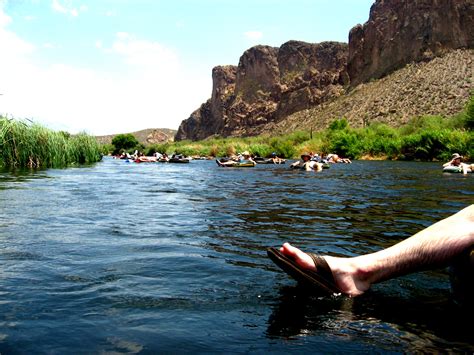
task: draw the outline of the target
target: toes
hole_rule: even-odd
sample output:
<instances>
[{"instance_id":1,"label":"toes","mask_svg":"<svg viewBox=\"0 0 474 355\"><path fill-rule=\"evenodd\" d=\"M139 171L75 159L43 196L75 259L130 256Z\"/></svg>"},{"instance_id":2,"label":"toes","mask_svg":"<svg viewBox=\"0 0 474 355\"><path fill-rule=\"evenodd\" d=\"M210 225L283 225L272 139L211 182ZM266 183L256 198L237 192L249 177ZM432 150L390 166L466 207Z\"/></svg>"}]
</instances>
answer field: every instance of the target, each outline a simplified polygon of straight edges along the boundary
<instances>
[{"instance_id":1,"label":"toes","mask_svg":"<svg viewBox=\"0 0 474 355\"><path fill-rule=\"evenodd\" d=\"M307 268L314 269L315 267L314 263L310 256L305 253L299 249L290 245L289 243L284 243L280 250L282 253L293 259L301 266Z\"/></svg>"}]
</instances>

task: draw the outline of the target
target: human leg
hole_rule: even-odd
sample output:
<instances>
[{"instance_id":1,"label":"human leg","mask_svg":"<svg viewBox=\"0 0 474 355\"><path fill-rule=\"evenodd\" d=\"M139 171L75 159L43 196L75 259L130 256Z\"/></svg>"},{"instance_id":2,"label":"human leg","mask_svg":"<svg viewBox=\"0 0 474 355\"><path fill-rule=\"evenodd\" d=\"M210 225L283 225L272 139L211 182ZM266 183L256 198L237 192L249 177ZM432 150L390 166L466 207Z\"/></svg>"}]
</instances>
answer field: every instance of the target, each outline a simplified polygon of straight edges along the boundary
<instances>
[{"instance_id":1,"label":"human leg","mask_svg":"<svg viewBox=\"0 0 474 355\"><path fill-rule=\"evenodd\" d=\"M345 293L352 296L360 295L369 289L372 284L410 273L423 270L449 265L474 245L474 204L455 214L428 227L409 238L386 249L373 253L350 258L345 258L326 256L324 257L331 269L338 287ZM315 266L310 256L286 242L280 249L283 254L294 259L301 267L316 270Z\"/></svg>"}]
</instances>

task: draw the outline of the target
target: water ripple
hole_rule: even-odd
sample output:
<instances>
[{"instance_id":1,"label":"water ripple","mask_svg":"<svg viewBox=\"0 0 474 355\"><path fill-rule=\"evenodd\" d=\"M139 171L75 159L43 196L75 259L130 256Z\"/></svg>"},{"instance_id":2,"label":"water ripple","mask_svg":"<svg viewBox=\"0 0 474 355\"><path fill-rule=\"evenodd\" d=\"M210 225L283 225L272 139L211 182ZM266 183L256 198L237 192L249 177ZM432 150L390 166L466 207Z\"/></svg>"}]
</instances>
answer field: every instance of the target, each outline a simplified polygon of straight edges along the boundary
<instances>
[{"instance_id":1,"label":"water ripple","mask_svg":"<svg viewBox=\"0 0 474 355\"><path fill-rule=\"evenodd\" d=\"M407 237L421 229L471 203L474 187L472 178L439 173L439 164L388 162L356 162L350 165L337 165L320 173L294 171L285 166L262 165L246 170L221 169L214 162L194 161L189 164L130 164L106 158L103 163L88 167L40 171L0 172L0 318L0 353L82 353L115 352L119 353L188 352L308 352L318 348L325 352L406 352L430 351L473 352L474 345L468 331L471 318L454 306L450 300L449 283L446 273L432 272L412 275L378 285L370 294L358 299L336 298L313 298L301 290L266 257L266 248L290 241L304 249L348 256L379 250Z\"/></svg>"}]
</instances>

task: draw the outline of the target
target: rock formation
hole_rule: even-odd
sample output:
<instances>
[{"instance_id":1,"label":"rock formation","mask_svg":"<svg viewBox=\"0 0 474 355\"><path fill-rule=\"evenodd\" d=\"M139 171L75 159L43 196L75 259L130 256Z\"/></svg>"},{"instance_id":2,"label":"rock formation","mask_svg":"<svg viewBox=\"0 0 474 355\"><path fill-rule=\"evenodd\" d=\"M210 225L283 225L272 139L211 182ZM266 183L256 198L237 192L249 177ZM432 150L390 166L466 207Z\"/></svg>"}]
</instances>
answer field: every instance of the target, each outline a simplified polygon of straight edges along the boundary
<instances>
[{"instance_id":1,"label":"rock formation","mask_svg":"<svg viewBox=\"0 0 474 355\"><path fill-rule=\"evenodd\" d=\"M271 127L285 126L284 121L294 113L322 106L340 96L344 96L348 87L351 91L359 84L382 77L412 62L428 61L459 48L474 48L474 0L377 0L371 8L369 20L363 25L358 25L349 32L349 44L330 42L316 44L294 41L290 41L277 48L266 46L257 46L249 49L241 56L238 67L230 66L213 68L213 96L180 125L175 140L189 139L194 140L203 139L214 135L223 136L242 136L259 134ZM376 117L363 117L364 123L376 120L385 115L385 108L374 110ZM407 104L403 110L403 119L420 111L417 107L410 111ZM465 91L462 87L456 97L461 98L465 96ZM440 100L445 96L440 92L431 96ZM449 108L439 112L452 112ZM432 111L437 106L433 105L428 112ZM363 119L357 117L357 125Z\"/></svg>"},{"instance_id":2,"label":"rock formation","mask_svg":"<svg viewBox=\"0 0 474 355\"><path fill-rule=\"evenodd\" d=\"M348 44L333 42L324 42L320 44L311 44L295 41L289 41L281 46L278 55L278 59L282 92L277 111L277 121L295 112L311 107L338 96L344 92L343 87L349 83L349 78L346 69L348 53Z\"/></svg>"},{"instance_id":3,"label":"rock formation","mask_svg":"<svg viewBox=\"0 0 474 355\"><path fill-rule=\"evenodd\" d=\"M176 136L177 140L189 139L194 140L203 139L213 135L228 136L243 136L255 131L266 124L280 120L292 113L318 104L341 94L344 85L348 84L347 66L348 48L347 44L332 42L316 44L294 41L289 41L278 48L266 46L255 46L246 51L240 59L238 67L229 66L213 68L213 86L211 99L205 103L180 125Z\"/></svg>"},{"instance_id":4,"label":"rock formation","mask_svg":"<svg viewBox=\"0 0 474 355\"><path fill-rule=\"evenodd\" d=\"M411 62L428 61L452 49L474 47L474 0L377 0L371 7L369 20L363 25L358 25L351 30L349 36L349 53L348 70L352 86L373 79L379 78L398 69Z\"/></svg>"},{"instance_id":5,"label":"rock formation","mask_svg":"<svg viewBox=\"0 0 474 355\"><path fill-rule=\"evenodd\" d=\"M398 70L380 79L360 84L348 93L326 103L307 109L296 112L280 121L259 127L261 131L274 135L289 133L298 130L321 130L327 128L335 119L343 117L347 119L352 127L362 127L375 122L383 123L396 127L406 124L411 118L426 115L440 115L448 117L456 114L463 110L474 89L474 49L457 49L427 62L423 61L409 64Z\"/></svg>"},{"instance_id":6,"label":"rock formation","mask_svg":"<svg viewBox=\"0 0 474 355\"><path fill-rule=\"evenodd\" d=\"M235 91L235 80L237 67L233 66L218 66L213 69L212 73L213 85L211 98L198 109L192 113L189 119L182 121L175 138L177 140L201 140L213 135L222 132L227 120L227 114L226 107L229 106Z\"/></svg>"}]
</instances>

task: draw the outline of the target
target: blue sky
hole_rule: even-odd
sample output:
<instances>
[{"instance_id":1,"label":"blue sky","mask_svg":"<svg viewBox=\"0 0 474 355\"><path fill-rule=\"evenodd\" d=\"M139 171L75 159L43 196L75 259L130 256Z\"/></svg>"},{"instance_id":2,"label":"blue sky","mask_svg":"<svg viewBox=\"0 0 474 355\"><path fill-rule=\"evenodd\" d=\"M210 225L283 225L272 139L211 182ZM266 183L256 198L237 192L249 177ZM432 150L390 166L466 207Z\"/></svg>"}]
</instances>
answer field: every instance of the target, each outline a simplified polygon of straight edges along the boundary
<instances>
[{"instance_id":1,"label":"blue sky","mask_svg":"<svg viewBox=\"0 0 474 355\"><path fill-rule=\"evenodd\" d=\"M329 40L347 42L349 30L355 25L367 21L372 0L175 0L171 1L153 0L0 0L0 113L19 118L28 118L54 129L61 129L74 133L84 130L91 134L108 134L133 131L149 128L175 128L211 96L212 82L211 73L213 66L230 64L237 65L240 57L245 50L257 44L279 46L289 40L298 40L315 43Z\"/></svg>"}]
</instances>

